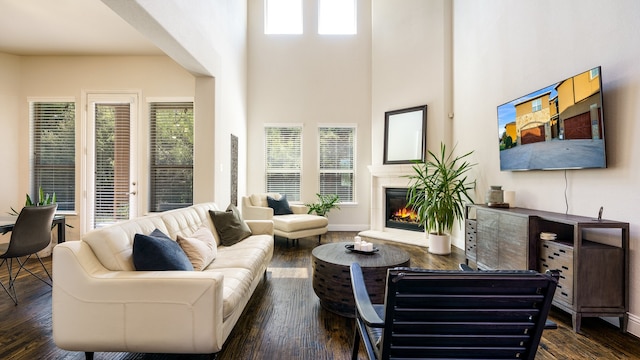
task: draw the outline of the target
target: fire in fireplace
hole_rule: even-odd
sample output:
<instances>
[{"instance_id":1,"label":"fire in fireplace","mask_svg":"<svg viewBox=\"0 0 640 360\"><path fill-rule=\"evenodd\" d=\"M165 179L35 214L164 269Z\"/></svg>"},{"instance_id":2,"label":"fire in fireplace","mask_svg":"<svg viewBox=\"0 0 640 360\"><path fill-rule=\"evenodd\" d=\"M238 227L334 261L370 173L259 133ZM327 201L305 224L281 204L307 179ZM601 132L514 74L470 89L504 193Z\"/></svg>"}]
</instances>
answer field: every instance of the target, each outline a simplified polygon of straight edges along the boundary
<instances>
[{"instance_id":1,"label":"fire in fireplace","mask_svg":"<svg viewBox=\"0 0 640 360\"><path fill-rule=\"evenodd\" d=\"M407 188L386 188L385 191L386 206L385 215L385 226L389 228L394 228L415 231L424 231L424 228L417 222L417 215L415 211L407 207L407 202L406 198L407 192Z\"/></svg>"}]
</instances>

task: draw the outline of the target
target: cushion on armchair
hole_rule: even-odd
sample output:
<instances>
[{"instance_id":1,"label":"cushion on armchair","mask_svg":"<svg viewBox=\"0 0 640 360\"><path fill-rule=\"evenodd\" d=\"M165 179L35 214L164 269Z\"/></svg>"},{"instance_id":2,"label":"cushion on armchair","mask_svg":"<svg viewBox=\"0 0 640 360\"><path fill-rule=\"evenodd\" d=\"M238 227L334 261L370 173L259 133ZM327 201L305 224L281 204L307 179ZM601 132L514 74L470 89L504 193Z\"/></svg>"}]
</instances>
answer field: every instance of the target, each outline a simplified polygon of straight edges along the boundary
<instances>
[{"instance_id":1,"label":"cushion on armchair","mask_svg":"<svg viewBox=\"0 0 640 360\"><path fill-rule=\"evenodd\" d=\"M256 193L258 194L253 194L249 196L250 201L253 206L262 207L268 207L267 196L269 196L277 200L281 199L281 195L278 193Z\"/></svg>"},{"instance_id":2,"label":"cushion on armchair","mask_svg":"<svg viewBox=\"0 0 640 360\"><path fill-rule=\"evenodd\" d=\"M290 207L287 199L286 195L282 195L280 199L276 199L270 196L267 196L267 200L268 206L274 210L274 215L283 215L292 214L293 212Z\"/></svg>"}]
</instances>

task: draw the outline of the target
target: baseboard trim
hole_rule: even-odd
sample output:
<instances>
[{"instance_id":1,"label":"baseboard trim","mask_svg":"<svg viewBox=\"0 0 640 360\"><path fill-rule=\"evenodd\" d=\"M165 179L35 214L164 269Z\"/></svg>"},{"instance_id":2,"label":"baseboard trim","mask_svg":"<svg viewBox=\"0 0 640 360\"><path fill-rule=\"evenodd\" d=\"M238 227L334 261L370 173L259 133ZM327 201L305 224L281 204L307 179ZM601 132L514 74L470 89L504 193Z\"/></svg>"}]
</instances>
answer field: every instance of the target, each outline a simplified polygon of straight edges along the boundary
<instances>
[{"instance_id":1,"label":"baseboard trim","mask_svg":"<svg viewBox=\"0 0 640 360\"><path fill-rule=\"evenodd\" d=\"M628 316L627 332L637 337L640 337L640 316L639 316L629 313Z\"/></svg>"},{"instance_id":2,"label":"baseboard trim","mask_svg":"<svg viewBox=\"0 0 640 360\"><path fill-rule=\"evenodd\" d=\"M358 232L369 229L370 228L369 224L332 224L330 223L328 227L329 232L330 231L345 231L345 232L349 231Z\"/></svg>"}]
</instances>

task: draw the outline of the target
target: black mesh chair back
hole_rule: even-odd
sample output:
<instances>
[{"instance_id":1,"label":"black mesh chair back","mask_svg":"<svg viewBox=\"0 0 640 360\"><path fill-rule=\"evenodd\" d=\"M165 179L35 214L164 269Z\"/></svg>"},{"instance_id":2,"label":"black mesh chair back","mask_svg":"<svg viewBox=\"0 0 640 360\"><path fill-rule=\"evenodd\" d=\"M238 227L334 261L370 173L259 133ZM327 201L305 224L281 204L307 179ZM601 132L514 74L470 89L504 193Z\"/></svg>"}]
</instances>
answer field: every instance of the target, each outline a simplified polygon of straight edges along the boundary
<instances>
[{"instance_id":1,"label":"black mesh chair back","mask_svg":"<svg viewBox=\"0 0 640 360\"><path fill-rule=\"evenodd\" d=\"M57 205L29 206L23 208L17 218L8 244L3 244L0 248L2 262L0 263L0 267L5 263L9 274L9 283L7 287L0 281L0 286L7 292L17 306L17 297L14 286L16 278L23 269L40 280L50 285L51 277L49 273L37 253L47 247L51 240L51 228ZM28 260L34 255L40 263L49 278L49 283L35 274L25 266ZM17 271L13 272L14 258L19 265Z\"/></svg>"},{"instance_id":2,"label":"black mesh chair back","mask_svg":"<svg viewBox=\"0 0 640 360\"><path fill-rule=\"evenodd\" d=\"M555 275L538 273L534 271L489 271L483 272L445 271L398 268L388 270L385 304L373 305L368 300L368 293L358 284L363 277L358 264L352 264L351 273L357 312L353 358L357 359L361 337L369 357L373 359L534 359L546 321L557 283Z\"/></svg>"}]
</instances>

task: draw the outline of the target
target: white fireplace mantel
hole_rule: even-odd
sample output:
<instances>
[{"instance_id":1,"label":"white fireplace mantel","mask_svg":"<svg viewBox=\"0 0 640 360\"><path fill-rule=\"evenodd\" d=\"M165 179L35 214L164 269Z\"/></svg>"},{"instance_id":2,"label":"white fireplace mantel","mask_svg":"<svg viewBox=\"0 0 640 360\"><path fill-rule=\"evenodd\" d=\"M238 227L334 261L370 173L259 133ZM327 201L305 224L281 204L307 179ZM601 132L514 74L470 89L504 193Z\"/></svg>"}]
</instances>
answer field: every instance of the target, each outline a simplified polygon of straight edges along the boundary
<instances>
[{"instance_id":1,"label":"white fireplace mantel","mask_svg":"<svg viewBox=\"0 0 640 360\"><path fill-rule=\"evenodd\" d=\"M414 172L413 165L409 164L399 164L397 165L369 165L368 168L372 177L400 177L410 175Z\"/></svg>"}]
</instances>

